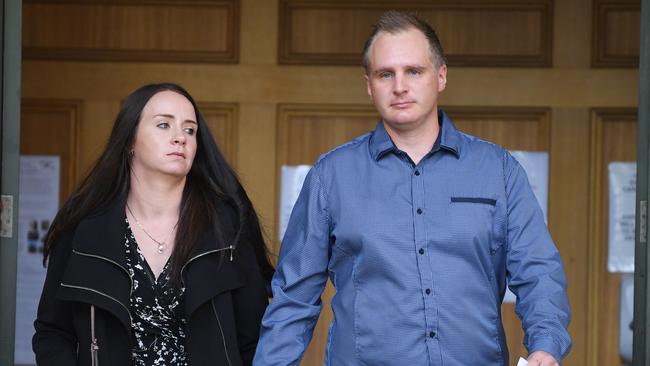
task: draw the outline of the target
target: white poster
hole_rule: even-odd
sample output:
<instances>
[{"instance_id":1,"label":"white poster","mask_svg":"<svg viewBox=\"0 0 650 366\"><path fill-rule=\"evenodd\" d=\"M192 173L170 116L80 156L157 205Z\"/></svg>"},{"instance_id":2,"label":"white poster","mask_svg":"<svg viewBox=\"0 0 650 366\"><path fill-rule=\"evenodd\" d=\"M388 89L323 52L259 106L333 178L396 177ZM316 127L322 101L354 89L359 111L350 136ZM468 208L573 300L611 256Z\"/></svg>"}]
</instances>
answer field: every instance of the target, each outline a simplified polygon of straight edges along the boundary
<instances>
[{"instance_id":1,"label":"white poster","mask_svg":"<svg viewBox=\"0 0 650 366\"><path fill-rule=\"evenodd\" d=\"M305 178L312 166L306 165L289 166L283 165L281 169L281 183L280 206L280 216L279 239L282 240L294 205L299 195Z\"/></svg>"},{"instance_id":2,"label":"white poster","mask_svg":"<svg viewBox=\"0 0 650 366\"><path fill-rule=\"evenodd\" d=\"M525 170L529 183L543 213L545 222L548 223L548 188L549 166L549 154L545 152L509 151ZM503 302L506 303L516 303L516 297L507 287Z\"/></svg>"},{"instance_id":3,"label":"white poster","mask_svg":"<svg viewBox=\"0 0 650 366\"><path fill-rule=\"evenodd\" d=\"M20 156L19 213L18 236L17 275L15 352L15 363L20 365L35 364L31 341L34 332L33 323L36 316L37 306L44 280L46 271L42 264L44 237L50 225L58 210L59 201L60 161L59 156Z\"/></svg>"},{"instance_id":4,"label":"white poster","mask_svg":"<svg viewBox=\"0 0 650 366\"><path fill-rule=\"evenodd\" d=\"M608 165L609 181L609 243L608 270L611 272L627 272L632 273L634 269L635 223L636 187L636 162L613 162Z\"/></svg>"},{"instance_id":5,"label":"white poster","mask_svg":"<svg viewBox=\"0 0 650 366\"><path fill-rule=\"evenodd\" d=\"M531 187L545 218L545 222L548 223L548 190L549 168L549 154L546 152L511 151L510 152L525 170Z\"/></svg>"}]
</instances>

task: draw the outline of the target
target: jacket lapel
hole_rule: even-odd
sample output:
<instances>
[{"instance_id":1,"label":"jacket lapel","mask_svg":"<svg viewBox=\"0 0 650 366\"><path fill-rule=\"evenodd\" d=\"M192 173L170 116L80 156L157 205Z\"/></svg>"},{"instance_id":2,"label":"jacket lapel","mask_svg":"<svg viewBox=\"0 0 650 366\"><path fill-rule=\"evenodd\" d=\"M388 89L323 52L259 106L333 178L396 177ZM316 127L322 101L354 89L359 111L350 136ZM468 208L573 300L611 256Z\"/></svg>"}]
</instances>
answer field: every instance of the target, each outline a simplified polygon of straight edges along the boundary
<instances>
[{"instance_id":1,"label":"jacket lapel","mask_svg":"<svg viewBox=\"0 0 650 366\"><path fill-rule=\"evenodd\" d=\"M217 216L224 231L222 234L224 247L218 247L215 233L211 230L207 230L200 238L197 248L184 267L181 274L185 285L185 303L186 319L190 319L193 312L201 305L220 293L238 288L244 285L246 281L246 276L240 265L240 260L237 256L236 243L233 242L237 231L234 216L236 211L229 205L223 203L217 209Z\"/></svg>"},{"instance_id":2,"label":"jacket lapel","mask_svg":"<svg viewBox=\"0 0 650 366\"><path fill-rule=\"evenodd\" d=\"M131 318L129 309L132 286L131 279L126 269L125 244L124 236L126 229L124 209L124 200L120 200L100 213L81 221L76 230L72 243L72 252L62 280L58 295L61 299L66 300L85 302L104 308L112 313L130 330L131 326Z\"/></svg>"}]
</instances>

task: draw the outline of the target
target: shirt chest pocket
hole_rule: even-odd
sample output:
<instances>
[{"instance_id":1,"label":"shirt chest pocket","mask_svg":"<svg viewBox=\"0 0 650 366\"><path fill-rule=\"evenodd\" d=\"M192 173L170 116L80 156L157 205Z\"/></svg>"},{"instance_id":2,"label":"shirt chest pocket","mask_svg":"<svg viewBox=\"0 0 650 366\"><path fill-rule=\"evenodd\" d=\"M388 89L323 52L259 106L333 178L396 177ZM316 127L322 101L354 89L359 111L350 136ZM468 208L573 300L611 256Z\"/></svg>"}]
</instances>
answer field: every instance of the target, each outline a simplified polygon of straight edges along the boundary
<instances>
[{"instance_id":1,"label":"shirt chest pocket","mask_svg":"<svg viewBox=\"0 0 650 366\"><path fill-rule=\"evenodd\" d=\"M493 255L502 248L505 243L505 218L503 204L498 198L486 195L466 194L453 194L449 200L449 216L452 239L465 248L471 248L481 251L488 251L490 255Z\"/></svg>"}]
</instances>

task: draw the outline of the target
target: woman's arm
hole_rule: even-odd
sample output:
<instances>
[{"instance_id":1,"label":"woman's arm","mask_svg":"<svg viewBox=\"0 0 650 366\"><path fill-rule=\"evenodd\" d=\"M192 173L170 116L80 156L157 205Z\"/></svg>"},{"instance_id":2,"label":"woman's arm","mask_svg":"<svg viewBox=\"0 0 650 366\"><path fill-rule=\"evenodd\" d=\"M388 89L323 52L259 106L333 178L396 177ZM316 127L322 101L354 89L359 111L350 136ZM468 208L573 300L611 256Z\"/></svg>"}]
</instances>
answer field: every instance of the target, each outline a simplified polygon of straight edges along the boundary
<instances>
[{"instance_id":1,"label":"woman's arm","mask_svg":"<svg viewBox=\"0 0 650 366\"><path fill-rule=\"evenodd\" d=\"M36 356L36 361L39 366L58 365L75 365L77 357L77 340L73 325L72 304L57 299L56 296L71 250L72 233L65 233L53 248L48 263L47 273L38 308L37 317L34 323L35 331L32 341L33 349Z\"/></svg>"},{"instance_id":2,"label":"woman's arm","mask_svg":"<svg viewBox=\"0 0 650 366\"><path fill-rule=\"evenodd\" d=\"M252 365L253 360L259 337L261 320L268 304L267 282L263 277L254 247L257 246L262 248L264 242L257 220L248 222L244 222L237 251L237 257L248 279L245 286L233 292L233 299L239 349L244 365Z\"/></svg>"}]
</instances>

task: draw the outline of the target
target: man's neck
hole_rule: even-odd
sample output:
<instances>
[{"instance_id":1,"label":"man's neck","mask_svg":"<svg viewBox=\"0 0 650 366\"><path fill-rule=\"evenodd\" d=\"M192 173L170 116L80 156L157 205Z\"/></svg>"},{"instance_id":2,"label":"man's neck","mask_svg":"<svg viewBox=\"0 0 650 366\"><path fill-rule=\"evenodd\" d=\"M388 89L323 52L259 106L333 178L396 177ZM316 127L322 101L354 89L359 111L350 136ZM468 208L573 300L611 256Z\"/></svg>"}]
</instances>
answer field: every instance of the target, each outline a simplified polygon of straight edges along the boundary
<instances>
[{"instance_id":1,"label":"man's neck","mask_svg":"<svg viewBox=\"0 0 650 366\"><path fill-rule=\"evenodd\" d=\"M431 151L440 131L439 121L436 113L434 117L418 126L417 128L401 130L392 129L388 124L384 124L387 132L398 149L403 151L408 154L412 161L417 165L423 157Z\"/></svg>"}]
</instances>

